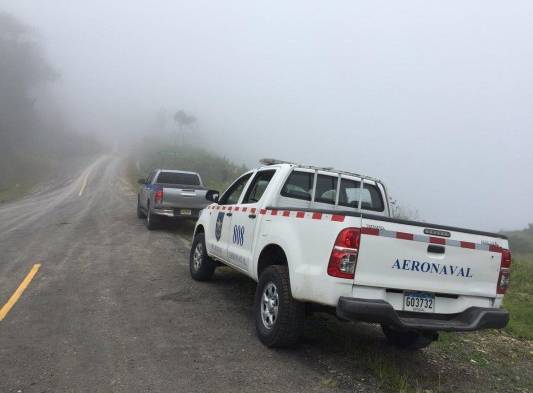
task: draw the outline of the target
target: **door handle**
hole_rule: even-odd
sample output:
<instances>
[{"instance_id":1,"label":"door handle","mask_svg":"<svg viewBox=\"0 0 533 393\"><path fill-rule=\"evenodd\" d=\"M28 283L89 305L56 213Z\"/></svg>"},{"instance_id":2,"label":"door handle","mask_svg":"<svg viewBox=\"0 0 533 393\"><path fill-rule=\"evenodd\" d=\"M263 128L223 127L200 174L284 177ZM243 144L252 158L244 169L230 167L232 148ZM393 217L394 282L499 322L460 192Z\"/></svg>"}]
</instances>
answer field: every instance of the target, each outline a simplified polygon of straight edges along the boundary
<instances>
[{"instance_id":1,"label":"door handle","mask_svg":"<svg viewBox=\"0 0 533 393\"><path fill-rule=\"evenodd\" d=\"M228 216L232 216L232 213L231 212L227 212L226 215Z\"/></svg>"},{"instance_id":2,"label":"door handle","mask_svg":"<svg viewBox=\"0 0 533 393\"><path fill-rule=\"evenodd\" d=\"M256 218L256 214L250 214L247 216L251 219L255 219Z\"/></svg>"},{"instance_id":3,"label":"door handle","mask_svg":"<svg viewBox=\"0 0 533 393\"><path fill-rule=\"evenodd\" d=\"M429 253L433 253L444 254L445 252L445 248L444 246L436 245L429 245L427 249L427 250Z\"/></svg>"}]
</instances>

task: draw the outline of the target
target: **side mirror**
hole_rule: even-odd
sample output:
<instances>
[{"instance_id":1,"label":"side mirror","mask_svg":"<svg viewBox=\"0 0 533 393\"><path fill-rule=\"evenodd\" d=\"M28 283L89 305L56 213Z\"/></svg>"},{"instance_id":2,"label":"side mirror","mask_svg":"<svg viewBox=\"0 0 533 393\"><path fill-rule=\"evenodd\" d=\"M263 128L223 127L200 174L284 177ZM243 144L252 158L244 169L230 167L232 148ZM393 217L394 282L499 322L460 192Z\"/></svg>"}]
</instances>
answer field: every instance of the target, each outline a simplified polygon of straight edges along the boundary
<instances>
[{"instance_id":1,"label":"side mirror","mask_svg":"<svg viewBox=\"0 0 533 393\"><path fill-rule=\"evenodd\" d=\"M137 183L142 185L146 184L146 179L142 178L140 180L139 178L137 182L139 182Z\"/></svg>"},{"instance_id":2,"label":"side mirror","mask_svg":"<svg viewBox=\"0 0 533 393\"><path fill-rule=\"evenodd\" d=\"M218 202L219 196L219 191L215 190L208 190L205 196L205 198L209 201L216 203Z\"/></svg>"}]
</instances>

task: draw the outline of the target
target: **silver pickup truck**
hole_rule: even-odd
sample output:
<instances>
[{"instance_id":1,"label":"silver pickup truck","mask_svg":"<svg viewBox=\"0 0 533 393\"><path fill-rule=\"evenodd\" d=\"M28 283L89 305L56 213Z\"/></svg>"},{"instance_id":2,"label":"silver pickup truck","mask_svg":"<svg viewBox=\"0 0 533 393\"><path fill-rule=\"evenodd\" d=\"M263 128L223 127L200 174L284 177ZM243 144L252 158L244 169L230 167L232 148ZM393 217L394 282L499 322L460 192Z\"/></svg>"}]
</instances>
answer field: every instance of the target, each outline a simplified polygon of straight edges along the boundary
<instances>
[{"instance_id":1,"label":"silver pickup truck","mask_svg":"<svg viewBox=\"0 0 533 393\"><path fill-rule=\"evenodd\" d=\"M210 191L204 187L199 173L175 170L156 169L145 179L141 179L138 181L141 186L138 193L137 210L137 216L140 218L145 218L145 222L148 229L154 229L160 221L161 217L178 218L197 219L201 210L210 202L205 198L209 194L216 194L216 191Z\"/></svg>"}]
</instances>

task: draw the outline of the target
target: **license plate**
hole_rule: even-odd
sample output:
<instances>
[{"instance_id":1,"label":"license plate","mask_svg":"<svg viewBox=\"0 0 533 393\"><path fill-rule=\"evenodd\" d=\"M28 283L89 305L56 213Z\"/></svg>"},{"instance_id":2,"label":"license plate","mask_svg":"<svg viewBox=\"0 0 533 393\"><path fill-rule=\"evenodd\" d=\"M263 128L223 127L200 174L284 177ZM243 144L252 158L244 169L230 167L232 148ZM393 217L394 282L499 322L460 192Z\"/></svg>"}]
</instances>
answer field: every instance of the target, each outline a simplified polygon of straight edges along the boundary
<instances>
[{"instance_id":1,"label":"license plate","mask_svg":"<svg viewBox=\"0 0 533 393\"><path fill-rule=\"evenodd\" d=\"M434 312L435 302L435 298L433 293L423 292L404 292L403 308L405 311L422 312Z\"/></svg>"},{"instance_id":2,"label":"license plate","mask_svg":"<svg viewBox=\"0 0 533 393\"><path fill-rule=\"evenodd\" d=\"M189 209L181 209L180 212L181 215L191 215L192 213L193 212Z\"/></svg>"}]
</instances>

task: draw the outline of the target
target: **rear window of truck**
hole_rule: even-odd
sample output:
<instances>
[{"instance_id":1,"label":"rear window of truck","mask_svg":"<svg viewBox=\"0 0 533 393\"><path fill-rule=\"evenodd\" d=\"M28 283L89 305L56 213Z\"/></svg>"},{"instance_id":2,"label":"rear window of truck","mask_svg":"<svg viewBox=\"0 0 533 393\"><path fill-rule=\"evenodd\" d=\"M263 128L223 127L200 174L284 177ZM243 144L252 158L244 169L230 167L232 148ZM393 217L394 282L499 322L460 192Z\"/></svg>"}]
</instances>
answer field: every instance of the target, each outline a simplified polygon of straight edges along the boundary
<instances>
[{"instance_id":1,"label":"rear window of truck","mask_svg":"<svg viewBox=\"0 0 533 393\"><path fill-rule=\"evenodd\" d=\"M382 212L384 209L384 205L381 193L377 186L365 183L363 188L361 191L360 182L358 181L347 179L341 179L339 194L339 205L354 208L358 208L359 199L361 199L361 209Z\"/></svg>"},{"instance_id":2,"label":"rear window of truck","mask_svg":"<svg viewBox=\"0 0 533 393\"><path fill-rule=\"evenodd\" d=\"M162 172L158 175L156 183L167 184L176 184L183 185L200 186L200 181L199 176L195 174L186 173L166 172Z\"/></svg>"}]
</instances>

